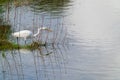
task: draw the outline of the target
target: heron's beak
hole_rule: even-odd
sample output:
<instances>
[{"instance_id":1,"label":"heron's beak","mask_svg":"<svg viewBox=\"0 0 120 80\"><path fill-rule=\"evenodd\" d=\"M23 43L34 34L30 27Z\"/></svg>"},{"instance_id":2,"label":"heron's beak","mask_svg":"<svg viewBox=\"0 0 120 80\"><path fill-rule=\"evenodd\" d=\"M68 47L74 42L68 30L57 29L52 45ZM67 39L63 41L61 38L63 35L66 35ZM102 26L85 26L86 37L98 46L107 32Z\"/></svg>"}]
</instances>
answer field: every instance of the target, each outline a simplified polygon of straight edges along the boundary
<instances>
[{"instance_id":1,"label":"heron's beak","mask_svg":"<svg viewBox=\"0 0 120 80\"><path fill-rule=\"evenodd\" d=\"M50 29L46 29L47 31L52 32L52 30Z\"/></svg>"}]
</instances>

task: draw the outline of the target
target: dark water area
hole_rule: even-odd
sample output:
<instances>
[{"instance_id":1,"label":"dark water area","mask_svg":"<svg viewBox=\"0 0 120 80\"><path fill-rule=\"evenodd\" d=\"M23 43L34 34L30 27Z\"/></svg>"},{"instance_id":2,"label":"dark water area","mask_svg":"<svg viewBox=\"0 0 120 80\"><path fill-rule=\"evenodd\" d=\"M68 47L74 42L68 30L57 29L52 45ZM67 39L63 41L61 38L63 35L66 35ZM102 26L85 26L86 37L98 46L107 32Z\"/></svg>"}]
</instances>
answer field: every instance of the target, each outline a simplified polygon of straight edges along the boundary
<instances>
[{"instance_id":1,"label":"dark water area","mask_svg":"<svg viewBox=\"0 0 120 80\"><path fill-rule=\"evenodd\" d=\"M0 60L0 79L3 80L119 80L120 70L120 53L119 55L120 49L120 34L119 36L120 30L120 4L119 6L120 1L116 0L78 0L40 0L27 0L23 1L16 0L10 1L4 0L6 1L1 1L1 5L0 9L1 17L4 23L8 23L12 26L11 30L13 32L26 29L33 31L35 34L38 27L47 26L54 31L50 33L43 32L37 39L44 42L48 42L48 47L41 47L36 50L28 50L24 49L8 51L1 51ZM10 36L9 41L16 42L16 38ZM20 38L19 40L19 44L24 45L24 39ZM28 39L27 42L29 44L34 40ZM7 5L9 1L9 6ZM55 43L54 45L51 43Z\"/></svg>"}]
</instances>

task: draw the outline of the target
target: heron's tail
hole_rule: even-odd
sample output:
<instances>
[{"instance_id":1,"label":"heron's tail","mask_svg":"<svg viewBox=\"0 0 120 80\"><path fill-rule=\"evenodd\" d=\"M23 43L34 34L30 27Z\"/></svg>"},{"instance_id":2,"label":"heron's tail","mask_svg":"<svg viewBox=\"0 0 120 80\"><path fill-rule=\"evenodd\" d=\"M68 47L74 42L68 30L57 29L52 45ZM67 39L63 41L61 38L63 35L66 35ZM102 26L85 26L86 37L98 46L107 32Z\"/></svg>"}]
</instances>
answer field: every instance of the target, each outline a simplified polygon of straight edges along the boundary
<instances>
[{"instance_id":1,"label":"heron's tail","mask_svg":"<svg viewBox=\"0 0 120 80\"><path fill-rule=\"evenodd\" d=\"M14 36L14 33L10 34L13 36Z\"/></svg>"}]
</instances>

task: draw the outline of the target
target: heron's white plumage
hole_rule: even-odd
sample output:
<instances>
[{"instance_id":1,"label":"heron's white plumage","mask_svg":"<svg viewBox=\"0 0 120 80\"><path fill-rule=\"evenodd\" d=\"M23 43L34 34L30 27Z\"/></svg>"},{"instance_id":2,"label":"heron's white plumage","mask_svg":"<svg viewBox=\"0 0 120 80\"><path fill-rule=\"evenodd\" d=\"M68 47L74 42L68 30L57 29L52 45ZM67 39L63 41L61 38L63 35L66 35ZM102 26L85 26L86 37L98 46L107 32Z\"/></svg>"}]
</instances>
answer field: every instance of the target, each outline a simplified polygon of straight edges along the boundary
<instances>
[{"instance_id":1,"label":"heron's white plumage","mask_svg":"<svg viewBox=\"0 0 120 80\"><path fill-rule=\"evenodd\" d=\"M11 34L15 37L21 37L26 38L34 36L33 35L33 33L31 31L27 30L24 30L17 32Z\"/></svg>"},{"instance_id":2,"label":"heron's white plumage","mask_svg":"<svg viewBox=\"0 0 120 80\"><path fill-rule=\"evenodd\" d=\"M40 30L44 30L51 31L51 30L45 27L40 27L42 28L38 28L38 32L35 34L34 35L31 31L27 30L24 30L12 33L12 36L19 38L18 37L24 38L25 42L27 38L32 37L36 37L40 32Z\"/></svg>"}]
</instances>

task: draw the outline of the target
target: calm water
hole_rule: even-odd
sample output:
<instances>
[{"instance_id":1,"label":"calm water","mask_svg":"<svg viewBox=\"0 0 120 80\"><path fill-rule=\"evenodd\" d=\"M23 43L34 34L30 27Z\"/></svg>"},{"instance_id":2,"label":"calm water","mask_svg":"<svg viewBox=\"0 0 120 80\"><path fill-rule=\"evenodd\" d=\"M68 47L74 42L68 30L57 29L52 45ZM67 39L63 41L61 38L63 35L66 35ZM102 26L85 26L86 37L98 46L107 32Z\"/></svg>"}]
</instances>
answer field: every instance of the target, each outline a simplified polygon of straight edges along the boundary
<instances>
[{"instance_id":1,"label":"calm water","mask_svg":"<svg viewBox=\"0 0 120 80\"><path fill-rule=\"evenodd\" d=\"M72 80L74 79L75 80L118 80L120 79L119 74L120 76L120 61L119 63L120 57L120 53L119 55L120 49L120 35L119 37L120 31L120 7L119 5L120 1L116 0L77 0L73 2L73 6L70 10L70 11L72 14L69 18L71 23L75 25L73 26L69 26L69 33L72 38L70 36L71 41L72 47L70 47L69 58L69 62L70 62L68 66L69 72L71 76ZM72 13L71 11L72 9Z\"/></svg>"},{"instance_id":2,"label":"calm water","mask_svg":"<svg viewBox=\"0 0 120 80\"><path fill-rule=\"evenodd\" d=\"M56 45L53 48L50 44L47 48L43 47L42 47L40 51L39 50L31 51L25 50L7 51L6 54L7 58L2 56L1 61L1 66L0 78L4 80L119 80L120 78L120 53L119 55L120 49L120 14L120 4L119 6L120 1L118 0L74 0L68 1L70 0L64 0L64 3L59 2L59 4L57 4L53 2L48 2L46 5L43 0L43 3L39 4L36 1L33 6L33 4L29 6L18 7L15 9L13 8L10 13L10 17L9 17L11 25L14 26L12 30L16 31L24 29L36 30L38 28L32 26L49 26L52 30L58 30L50 34L51 38L47 40L51 43L55 35L53 34L58 34L57 31L59 31L59 36L60 38L57 38L57 42L61 41L63 43L64 38L63 34L61 39L61 29L65 32L67 28L67 36L65 45ZM21 38L20 43L24 45L24 42ZM20 15L15 18L14 17L15 13L16 14ZM63 28L64 26L65 30L61 28ZM52 24L51 26L51 22L52 20ZM56 25L58 25L57 27L56 29ZM44 23L41 22L44 21ZM43 5L41 6L38 5Z\"/></svg>"}]
</instances>

